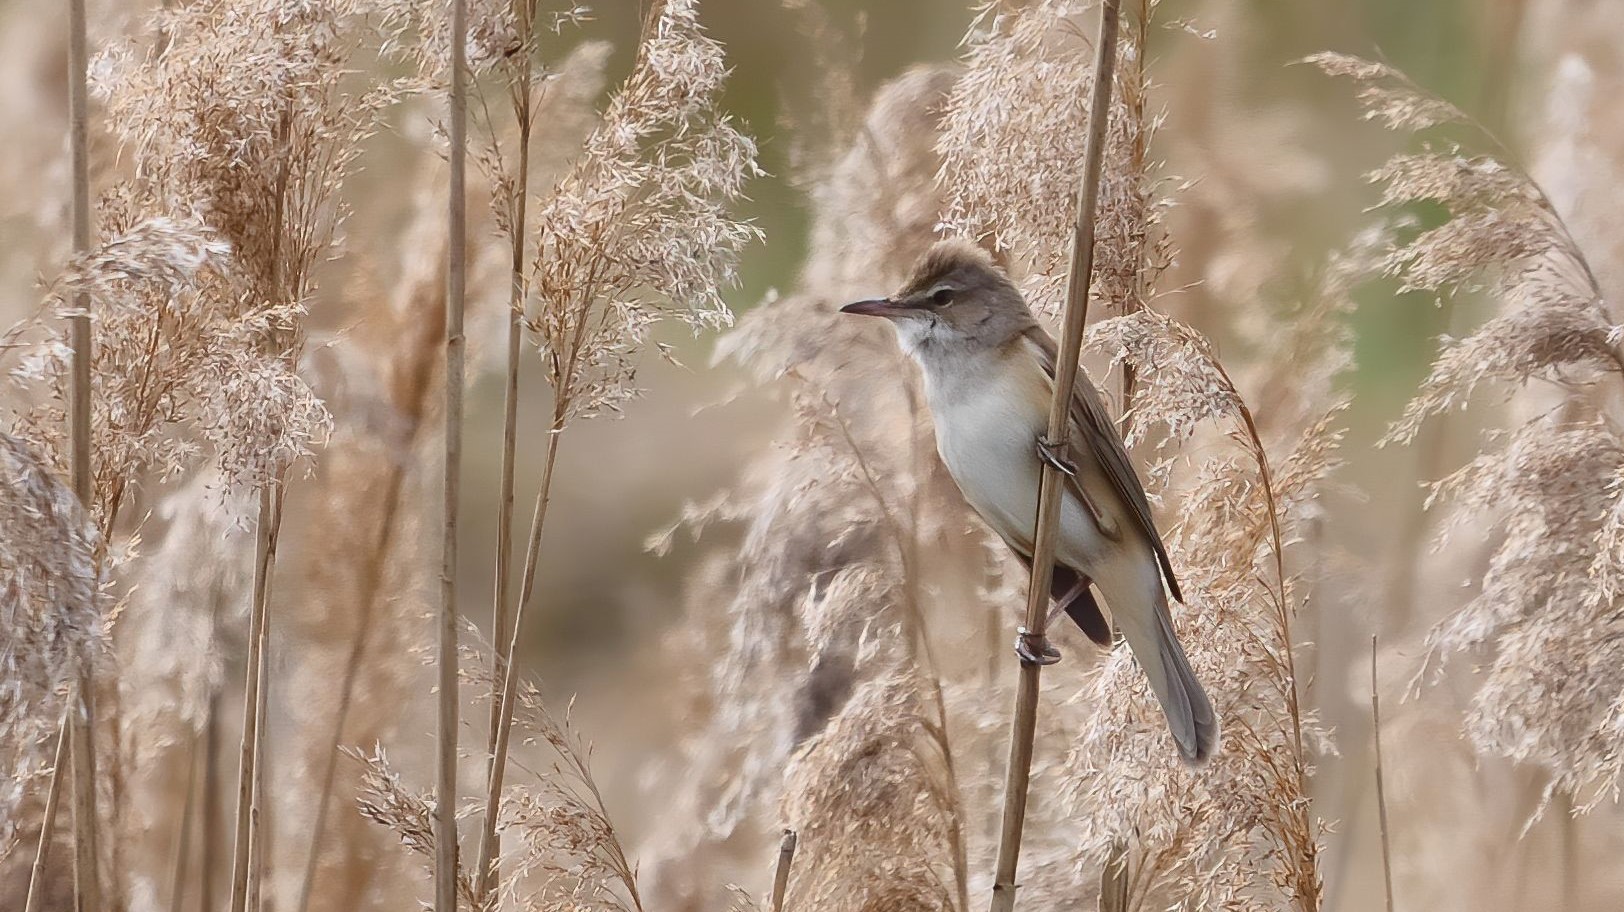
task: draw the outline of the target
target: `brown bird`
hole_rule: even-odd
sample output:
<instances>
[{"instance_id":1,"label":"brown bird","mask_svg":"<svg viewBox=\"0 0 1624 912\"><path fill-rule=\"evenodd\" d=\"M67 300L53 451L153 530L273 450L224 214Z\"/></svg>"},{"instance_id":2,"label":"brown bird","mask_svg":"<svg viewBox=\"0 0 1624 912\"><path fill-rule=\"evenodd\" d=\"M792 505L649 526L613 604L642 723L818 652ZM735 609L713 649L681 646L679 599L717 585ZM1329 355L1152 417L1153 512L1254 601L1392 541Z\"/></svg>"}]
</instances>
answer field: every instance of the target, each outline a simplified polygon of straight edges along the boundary
<instances>
[{"instance_id":1,"label":"brown bird","mask_svg":"<svg viewBox=\"0 0 1624 912\"><path fill-rule=\"evenodd\" d=\"M891 297L848 304L841 312L884 317L894 326L901 346L919 366L935 427L939 453L968 503L1029 566L1032 558L1042 462L1054 464L1065 476L1052 595L1057 603L1096 644L1111 645L1111 630L1090 588L1098 588L1163 708L1180 755L1189 763L1203 763L1214 751L1219 728L1210 701L1194 675L1172 627L1165 590L1182 601L1167 551L1156 529L1144 489L1096 387L1080 373L1072 399L1070 444L1061 453L1043 443L1054 387L1057 347L1011 282L979 247L960 241L942 241L928 250L903 288ZM1023 662L1050 664L1060 657L1046 642L1022 633L1016 645Z\"/></svg>"}]
</instances>

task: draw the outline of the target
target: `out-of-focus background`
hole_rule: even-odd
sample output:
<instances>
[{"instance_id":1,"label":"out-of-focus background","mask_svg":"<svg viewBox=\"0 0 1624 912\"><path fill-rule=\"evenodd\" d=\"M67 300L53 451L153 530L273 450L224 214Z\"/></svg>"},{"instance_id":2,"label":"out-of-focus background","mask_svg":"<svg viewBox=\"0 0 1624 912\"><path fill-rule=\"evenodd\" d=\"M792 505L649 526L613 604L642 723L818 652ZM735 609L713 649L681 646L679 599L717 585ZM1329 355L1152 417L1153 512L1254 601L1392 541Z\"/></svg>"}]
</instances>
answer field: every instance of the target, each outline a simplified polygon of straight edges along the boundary
<instances>
[{"instance_id":1,"label":"out-of-focus background","mask_svg":"<svg viewBox=\"0 0 1624 912\"><path fill-rule=\"evenodd\" d=\"M1616 0L1212 0L1165 0L1145 49L1151 109L1164 117L1149 153L1166 174L1167 231L1177 251L1155 304L1211 336L1220 358L1247 362L1257 335L1233 305L1255 281L1260 299L1309 298L1325 263L1370 224L1379 193L1364 176L1408 142L1363 119L1350 88L1300 61L1326 49L1385 61L1482 124L1547 187L1606 284L1624 278L1615 201L1564 190L1588 185L1571 174L1619 161L1624 134L1624 4ZM1493 302L1465 293L1445 307L1377 278L1355 288L1354 369L1342 380L1350 397L1337 504L1322 526L1337 550L1359 559L1322 574L1314 585L1339 590L1309 608L1301 638L1334 674L1303 681L1304 699L1343 746L1319 763L1315 810L1324 821L1325 908L1382 909L1380 843L1368 772L1368 638L1381 634L1386 781L1399 908L1612 910L1624 906L1624 875L1614 863L1624 820L1612 802L1578 817L1561 797L1523 834L1520 826L1543 799L1540 774L1473 755L1460 732L1466 683L1411 690L1427 633L1480 577L1481 561L1454 557L1418 582L1404 557L1429 547L1420 488L1471 458L1492 420L1469 414L1423 446L1375 446L1427 373L1440 334L1465 332L1493 312ZM575 423L561 443L536 598L520 643L520 660L589 741L604 802L653 882L670 884L690 806L674 796L695 718L716 712L700 687L723 657L691 648L683 628L708 609L694 580L726 580L741 524L718 522L697 541L681 530L660 550L649 540L731 485L786 427L783 403L754 395L759 379L716 353L717 337L669 325L654 330L673 357L639 356L636 383L646 392L617 415ZM955 63L977 12L970 4L929 0L705 0L700 19L732 67L721 102L758 140L763 175L749 183L742 210L766 238L744 249L737 285L723 295L737 315L796 290L812 239L813 192L851 137L836 115L862 114L878 88L922 65ZM58 4L0 4L0 124L0 317L7 326L33 316L67 254L66 19ZM400 226L441 198L421 188L444 176L442 165L424 162L438 108L420 99L391 110L342 193L351 210L332 257L317 270L308 360L318 391L345 400L345 360L399 343L353 303L388 293L403 273L431 268L445 252L429 231L401 232ZM476 217L459 595L467 619L489 630L502 420L501 325L507 294L499 240L486 217ZM427 789L433 710L426 670L409 668L361 696L380 736ZM310 640L329 628L340 651L347 582L322 585L322 553L351 531L316 526L281 558L306 574L275 592ZM542 55L606 41L604 97L632 66L645 4L607 0ZM539 355L524 368L517 487L521 531L540 480L550 409ZM776 842L739 838L723 861L695 862L697 874L764 890ZM290 515L320 517L322 485L375 484L375 467L342 479L321 450L290 494ZM148 3L92 0L91 43L138 32ZM94 176L106 180L121 168L113 138L93 132ZM950 653L980 636L981 620L946 627L935 648ZM430 482L413 509L425 547L433 541L436 497ZM279 834L278 863L297 870L306 851L292 824ZM292 701L279 707L273 734L319 727ZM155 479L141 492L141 507L160 528L165 491ZM400 594L418 618L433 606L432 586L418 582ZM393 452L434 480L434 446ZM671 886L689 909L722 900ZM290 647L278 661L286 674L337 674L299 668ZM479 780L479 749L467 745L467 782ZM1443 218L1423 205L1410 212L1423 227ZM289 693L320 693L321 678L301 680ZM403 650L419 636L405 628L389 637ZM875 276L871 294L887 293L894 276ZM543 147L553 126L544 115L536 127ZM341 412L333 447L348 434ZM286 887L274 908L292 908ZM1013 680L1013 660L995 670Z\"/></svg>"}]
</instances>

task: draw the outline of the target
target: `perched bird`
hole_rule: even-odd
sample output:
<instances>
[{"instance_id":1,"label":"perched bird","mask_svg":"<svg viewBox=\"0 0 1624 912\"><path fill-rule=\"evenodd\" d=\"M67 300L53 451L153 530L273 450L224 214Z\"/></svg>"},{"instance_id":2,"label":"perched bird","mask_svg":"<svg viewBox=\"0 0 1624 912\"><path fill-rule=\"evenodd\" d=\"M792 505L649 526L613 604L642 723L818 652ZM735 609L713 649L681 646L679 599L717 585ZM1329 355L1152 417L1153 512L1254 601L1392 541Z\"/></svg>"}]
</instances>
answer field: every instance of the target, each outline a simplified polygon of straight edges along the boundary
<instances>
[{"instance_id":1,"label":"perched bird","mask_svg":"<svg viewBox=\"0 0 1624 912\"><path fill-rule=\"evenodd\" d=\"M1063 453L1045 443L1058 349L1012 283L980 247L953 240L936 243L921 260L903 289L890 297L847 304L841 312L886 318L896 330L900 345L921 370L941 457L969 504L1030 567L1033 552L1042 462L1054 464L1065 476L1052 594L1056 602L1094 642L1109 646L1112 632L1090 588L1098 588L1161 704L1181 756L1189 763L1203 763L1214 751L1218 728L1212 705L1194 675L1172 628L1165 588L1182 601L1167 552L1155 526L1147 497L1097 389L1080 373L1072 399L1070 441ZM1024 662L1050 664L1060 657L1046 642L1023 631L1016 648Z\"/></svg>"}]
</instances>

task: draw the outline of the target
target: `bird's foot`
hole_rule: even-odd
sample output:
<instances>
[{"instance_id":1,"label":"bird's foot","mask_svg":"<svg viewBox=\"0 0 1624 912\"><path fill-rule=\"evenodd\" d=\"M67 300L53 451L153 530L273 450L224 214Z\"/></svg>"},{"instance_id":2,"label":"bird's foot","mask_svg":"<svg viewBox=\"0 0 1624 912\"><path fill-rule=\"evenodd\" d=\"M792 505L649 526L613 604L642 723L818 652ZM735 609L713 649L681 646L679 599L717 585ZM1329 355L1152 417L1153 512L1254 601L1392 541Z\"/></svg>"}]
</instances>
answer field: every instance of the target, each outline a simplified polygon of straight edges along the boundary
<instances>
[{"instance_id":1,"label":"bird's foot","mask_svg":"<svg viewBox=\"0 0 1624 912\"><path fill-rule=\"evenodd\" d=\"M1055 664L1061 660L1061 653L1050 644L1045 635L1030 631L1023 626L1019 628L1015 644L1015 651L1023 666L1045 666Z\"/></svg>"},{"instance_id":2,"label":"bird's foot","mask_svg":"<svg viewBox=\"0 0 1624 912\"><path fill-rule=\"evenodd\" d=\"M1076 465L1067 458L1065 452L1067 448L1065 444L1049 440L1046 436L1038 436L1036 443L1036 450L1039 460L1069 477L1075 477L1078 470Z\"/></svg>"}]
</instances>

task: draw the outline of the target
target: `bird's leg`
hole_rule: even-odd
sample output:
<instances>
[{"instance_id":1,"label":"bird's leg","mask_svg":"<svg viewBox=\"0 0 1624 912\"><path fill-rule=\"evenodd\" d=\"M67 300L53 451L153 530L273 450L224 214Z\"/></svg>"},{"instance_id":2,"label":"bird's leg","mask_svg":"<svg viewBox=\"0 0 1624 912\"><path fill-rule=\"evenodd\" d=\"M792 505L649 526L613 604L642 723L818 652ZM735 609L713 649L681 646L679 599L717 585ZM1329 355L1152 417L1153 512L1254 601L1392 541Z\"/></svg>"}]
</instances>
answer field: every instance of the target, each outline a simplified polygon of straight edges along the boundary
<instances>
[{"instance_id":1,"label":"bird's leg","mask_svg":"<svg viewBox=\"0 0 1624 912\"><path fill-rule=\"evenodd\" d=\"M1119 538L1119 530L1114 520L1102 510L1086 490L1086 486L1079 477L1077 465L1068 458L1061 444L1040 434L1036 443L1036 450L1039 460L1077 482L1072 487L1072 491L1087 510L1100 532L1108 538L1115 540Z\"/></svg>"},{"instance_id":2,"label":"bird's leg","mask_svg":"<svg viewBox=\"0 0 1624 912\"><path fill-rule=\"evenodd\" d=\"M1047 622L1046 626L1054 624L1072 601L1083 593L1091 583L1087 576L1079 576L1078 580L1068 589L1054 600L1047 617Z\"/></svg>"},{"instance_id":3,"label":"bird's leg","mask_svg":"<svg viewBox=\"0 0 1624 912\"><path fill-rule=\"evenodd\" d=\"M1015 651L1022 664L1026 666L1034 665L1043 666L1052 665L1060 661L1061 655L1057 649L1051 645L1045 635L1033 632L1022 626L1018 630L1015 646Z\"/></svg>"},{"instance_id":4,"label":"bird's leg","mask_svg":"<svg viewBox=\"0 0 1624 912\"><path fill-rule=\"evenodd\" d=\"M1037 438L1036 451L1039 459L1068 477L1076 478L1078 471L1077 466L1068 459L1064 451L1066 447L1063 443L1050 440L1047 436L1041 435Z\"/></svg>"}]
</instances>

